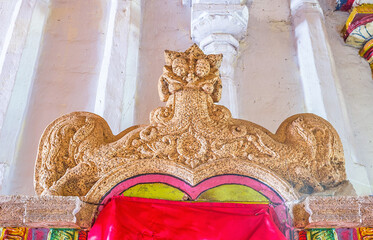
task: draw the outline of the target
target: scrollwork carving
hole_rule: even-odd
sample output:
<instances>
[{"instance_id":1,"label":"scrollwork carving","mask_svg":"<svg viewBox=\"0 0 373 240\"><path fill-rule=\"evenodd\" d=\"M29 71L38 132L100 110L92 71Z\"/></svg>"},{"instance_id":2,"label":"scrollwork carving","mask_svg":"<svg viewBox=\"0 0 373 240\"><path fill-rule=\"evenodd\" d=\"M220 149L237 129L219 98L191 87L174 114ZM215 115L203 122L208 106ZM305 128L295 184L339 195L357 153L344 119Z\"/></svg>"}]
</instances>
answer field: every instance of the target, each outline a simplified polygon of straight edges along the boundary
<instances>
[{"instance_id":1,"label":"scrollwork carving","mask_svg":"<svg viewBox=\"0 0 373 240\"><path fill-rule=\"evenodd\" d=\"M163 160L179 164L191 171L203 168L205 163L227 158L244 160L248 163L258 164L274 172L288 181L299 190L305 192L320 191L337 185L346 180L343 152L340 140L335 130L327 121L313 114L301 114L290 117L283 122L275 134L251 122L232 118L228 108L213 104L221 98L221 81L218 70L222 55L205 55L195 44L185 52L165 51L166 64L163 73L159 80L159 93L162 101L167 101L166 106L154 110L151 114L149 126L135 126L114 137L106 123L101 117L90 113L78 112L63 116L48 126L41 139L35 173L35 189L38 194L69 195L85 195L95 182L113 169L135 160L148 159Z\"/></svg>"}]
</instances>

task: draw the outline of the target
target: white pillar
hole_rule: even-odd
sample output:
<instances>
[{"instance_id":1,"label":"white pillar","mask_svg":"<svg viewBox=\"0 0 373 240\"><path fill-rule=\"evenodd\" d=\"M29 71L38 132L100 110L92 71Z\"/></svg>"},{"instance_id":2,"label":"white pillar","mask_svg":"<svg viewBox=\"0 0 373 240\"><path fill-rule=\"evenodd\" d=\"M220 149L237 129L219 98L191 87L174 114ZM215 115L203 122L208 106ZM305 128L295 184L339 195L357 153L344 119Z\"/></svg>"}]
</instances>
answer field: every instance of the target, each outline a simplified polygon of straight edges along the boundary
<instances>
[{"instance_id":1,"label":"white pillar","mask_svg":"<svg viewBox=\"0 0 373 240\"><path fill-rule=\"evenodd\" d=\"M141 0L129 0L125 1L111 0L111 4L110 8L105 47L104 53L97 90L97 96L95 106L95 113L103 117L109 124L114 134L118 133L128 127L134 125L135 96L137 83L138 59L140 43L141 7Z\"/></svg>"},{"instance_id":2,"label":"white pillar","mask_svg":"<svg viewBox=\"0 0 373 240\"><path fill-rule=\"evenodd\" d=\"M234 77L234 71L238 48L239 46L239 40L243 39L246 33L249 15L247 6L243 5L240 0L221 1L201 0L192 0L191 27L191 34L194 41L199 44L201 49L207 54L223 54L223 61L220 70L223 86L222 98L220 104L224 105L230 109L234 117L238 117L238 104L237 90L238 84Z\"/></svg>"},{"instance_id":3,"label":"white pillar","mask_svg":"<svg viewBox=\"0 0 373 240\"><path fill-rule=\"evenodd\" d=\"M349 119L346 112L343 96L340 90L340 81L337 75L335 67L334 60L330 47L327 34L325 29L323 12L317 0L291 0L291 12L295 37L300 76L302 82L304 94L306 112L314 113L328 120L336 129L341 138L344 148L348 178L354 186L358 194L370 194L370 187L366 169L358 163L354 152L354 138L350 128Z\"/></svg>"},{"instance_id":4,"label":"white pillar","mask_svg":"<svg viewBox=\"0 0 373 240\"><path fill-rule=\"evenodd\" d=\"M72 1L58 0L51 0L50 10L43 35L43 41L40 48L37 66L31 65L25 65L36 71L23 76L24 80L33 80L32 90L30 96L23 96L29 99L26 113L19 124L22 128L17 140L16 149L9 151L10 171L3 189L5 194L34 194L33 185L33 171L40 137L46 126L59 116L75 111L88 111L93 112L96 98L97 86L104 50L108 12L111 5L105 0L76 0ZM23 71L18 71L18 75L26 73ZM1 149L7 146L5 142Z\"/></svg>"},{"instance_id":5,"label":"white pillar","mask_svg":"<svg viewBox=\"0 0 373 240\"><path fill-rule=\"evenodd\" d=\"M24 116L27 110L27 106L31 89L33 82L33 76L37 61L45 20L48 14L48 1L36 0L23 0L19 1L4 1L1 7L5 7L7 2L9 8L3 8L4 14L0 14L3 28L0 29L1 66L0 79L0 178L0 189L4 193L5 186L12 180L9 180L9 170L14 161L15 155L19 142L19 133L22 132ZM10 13L11 17L6 14Z\"/></svg>"}]
</instances>

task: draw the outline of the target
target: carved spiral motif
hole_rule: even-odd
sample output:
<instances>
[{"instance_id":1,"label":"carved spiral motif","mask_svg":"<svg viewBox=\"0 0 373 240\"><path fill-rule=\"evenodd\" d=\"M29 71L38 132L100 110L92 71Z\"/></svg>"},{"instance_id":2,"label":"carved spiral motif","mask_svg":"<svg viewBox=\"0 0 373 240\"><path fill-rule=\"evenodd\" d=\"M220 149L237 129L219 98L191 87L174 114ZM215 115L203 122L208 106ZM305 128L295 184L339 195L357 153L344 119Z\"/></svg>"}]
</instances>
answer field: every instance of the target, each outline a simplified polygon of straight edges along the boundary
<instances>
[{"instance_id":1,"label":"carved spiral motif","mask_svg":"<svg viewBox=\"0 0 373 240\"><path fill-rule=\"evenodd\" d=\"M151 116L151 122L157 124L164 124L172 119L173 115L173 109L170 105L170 107L160 107L152 111Z\"/></svg>"}]
</instances>

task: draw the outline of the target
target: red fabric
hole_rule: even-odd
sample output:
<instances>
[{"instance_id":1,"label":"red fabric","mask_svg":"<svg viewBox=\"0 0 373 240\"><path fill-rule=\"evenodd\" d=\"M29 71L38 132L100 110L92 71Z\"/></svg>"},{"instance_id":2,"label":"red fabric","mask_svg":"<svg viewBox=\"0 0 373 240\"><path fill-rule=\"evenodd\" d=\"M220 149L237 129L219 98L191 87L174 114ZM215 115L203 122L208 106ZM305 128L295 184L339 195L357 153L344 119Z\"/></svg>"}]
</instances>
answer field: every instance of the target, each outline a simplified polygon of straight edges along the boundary
<instances>
[{"instance_id":1,"label":"red fabric","mask_svg":"<svg viewBox=\"0 0 373 240\"><path fill-rule=\"evenodd\" d=\"M275 225L272 217L274 216L272 208L268 205L264 204L209 203L210 202L183 202L125 197L122 196L118 197L114 197L103 209L100 213L88 236L88 240L158 240L267 240L286 240L284 236Z\"/></svg>"}]
</instances>

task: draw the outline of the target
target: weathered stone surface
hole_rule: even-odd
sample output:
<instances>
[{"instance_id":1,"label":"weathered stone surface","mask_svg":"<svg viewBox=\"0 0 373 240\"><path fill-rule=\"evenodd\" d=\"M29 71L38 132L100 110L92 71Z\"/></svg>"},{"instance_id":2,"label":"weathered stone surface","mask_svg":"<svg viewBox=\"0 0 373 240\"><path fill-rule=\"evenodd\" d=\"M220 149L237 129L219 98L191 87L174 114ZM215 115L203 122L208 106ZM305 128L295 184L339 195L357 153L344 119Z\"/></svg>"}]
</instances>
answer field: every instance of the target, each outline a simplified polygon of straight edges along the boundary
<instances>
[{"instance_id":1,"label":"weathered stone surface","mask_svg":"<svg viewBox=\"0 0 373 240\"><path fill-rule=\"evenodd\" d=\"M103 186L95 184L112 171L118 172L122 169L127 171L129 177L134 176L139 168L131 172L129 166L140 160L148 168L140 167L147 173L159 173L161 168L178 170L180 179L192 179L191 185L200 178L199 173L210 177L219 174L237 174L237 168L231 167L236 162L240 162L241 168L245 165L259 166L288 181L298 190L304 192L321 191L338 185L346 180L343 151L341 142L334 128L325 120L313 114L300 114L290 117L283 122L275 134L251 122L232 118L229 110L213 103L220 100L222 86L219 71L222 55L206 55L194 44L193 46L184 52L166 51L164 71L159 80L159 93L162 101L167 101L166 106L155 109L150 115L150 125L132 127L114 137L104 119L94 114L85 112L77 112L66 115L56 120L47 127L41 139L35 173L35 189L38 194L47 195L71 195L82 196ZM251 170L247 172L239 172L243 175L251 176L255 171ZM115 184L121 180L123 174L116 179L111 179ZM211 168L213 163L220 164L220 168ZM168 174L177 175L176 171Z\"/></svg>"},{"instance_id":2,"label":"weathered stone surface","mask_svg":"<svg viewBox=\"0 0 373 240\"><path fill-rule=\"evenodd\" d=\"M345 197L344 196L340 197L327 198L321 197L310 197L308 200L308 207L311 211L310 217L309 219L310 223L316 224L325 222L333 225L338 226L338 223L342 223L347 225L356 223L360 221L359 210L359 206L357 201L355 197Z\"/></svg>"},{"instance_id":3,"label":"weathered stone surface","mask_svg":"<svg viewBox=\"0 0 373 240\"><path fill-rule=\"evenodd\" d=\"M0 196L0 225L3 226L7 226L11 227L16 226L22 226L23 224L23 219L25 212L25 205L22 197L20 196Z\"/></svg>"},{"instance_id":4,"label":"weathered stone surface","mask_svg":"<svg viewBox=\"0 0 373 240\"><path fill-rule=\"evenodd\" d=\"M312 195L315 196L355 196L357 195L355 190L353 186L350 182L351 181L346 181L335 187L330 188L322 192L313 193Z\"/></svg>"},{"instance_id":5,"label":"weathered stone surface","mask_svg":"<svg viewBox=\"0 0 373 240\"><path fill-rule=\"evenodd\" d=\"M361 226L366 226L373 227L373 197L371 196L367 196L359 198L360 207L361 217Z\"/></svg>"},{"instance_id":6,"label":"weathered stone surface","mask_svg":"<svg viewBox=\"0 0 373 240\"><path fill-rule=\"evenodd\" d=\"M44 196L40 198L28 198L25 204L25 211L24 221L25 225L39 227L42 223L46 227L54 226L57 225L63 227L77 226L75 214L81 209L80 205L81 203L78 197L58 197Z\"/></svg>"},{"instance_id":7,"label":"weathered stone surface","mask_svg":"<svg viewBox=\"0 0 373 240\"><path fill-rule=\"evenodd\" d=\"M90 228L96 207L97 206L84 203L77 197L49 196L0 196L0 226L5 227L37 227L60 228ZM84 212L84 220L80 217Z\"/></svg>"},{"instance_id":8,"label":"weathered stone surface","mask_svg":"<svg viewBox=\"0 0 373 240\"><path fill-rule=\"evenodd\" d=\"M298 228L334 228L332 227L347 228L373 226L373 197L364 196L336 196L332 197L326 196L310 196L300 203L293 206L293 214L294 226ZM307 219L307 213L309 217Z\"/></svg>"},{"instance_id":9,"label":"weathered stone surface","mask_svg":"<svg viewBox=\"0 0 373 240\"><path fill-rule=\"evenodd\" d=\"M80 207L81 205L80 211L77 212L75 216L76 216L76 222L79 227L83 229L90 229L93 223L95 216L96 218L97 208L98 206L96 205L83 202L80 202Z\"/></svg>"},{"instance_id":10,"label":"weathered stone surface","mask_svg":"<svg viewBox=\"0 0 373 240\"><path fill-rule=\"evenodd\" d=\"M300 227L300 228L307 225L309 220L310 214L306 211L304 202L293 206L292 211L293 215L293 219L297 221L294 222L295 227Z\"/></svg>"}]
</instances>

